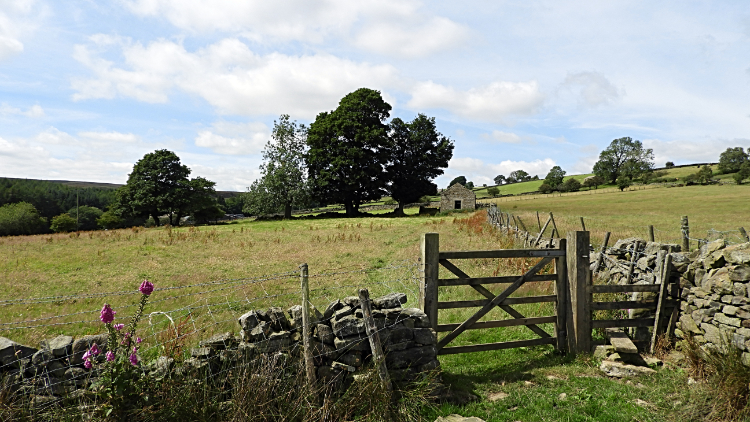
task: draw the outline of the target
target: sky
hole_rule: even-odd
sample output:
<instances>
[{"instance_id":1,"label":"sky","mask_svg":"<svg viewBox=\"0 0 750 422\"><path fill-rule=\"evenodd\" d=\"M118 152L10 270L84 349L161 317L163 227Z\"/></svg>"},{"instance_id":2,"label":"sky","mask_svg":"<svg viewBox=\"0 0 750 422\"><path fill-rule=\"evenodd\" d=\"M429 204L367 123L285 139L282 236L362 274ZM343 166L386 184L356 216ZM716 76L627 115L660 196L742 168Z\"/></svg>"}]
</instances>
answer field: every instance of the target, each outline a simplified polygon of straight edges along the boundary
<instances>
[{"instance_id":1,"label":"sky","mask_svg":"<svg viewBox=\"0 0 750 422\"><path fill-rule=\"evenodd\" d=\"M244 191L260 174L261 152L280 114L309 125L320 112L334 110L343 96L361 87L376 89L393 108L391 115L409 121L421 113L435 118L438 130L455 142L453 160L436 182L442 188L460 174L477 184L493 184L493 177L521 169L543 178L552 166L559 165L569 174L589 173L601 152L612 140L628 136L653 149L656 166L716 161L727 147L750 147L750 9L745 1L553 1L281 0L271 1L201 0L0 0L0 177L125 183L135 162L151 151L165 148L175 152L193 173L216 182L218 190Z\"/></svg>"}]
</instances>

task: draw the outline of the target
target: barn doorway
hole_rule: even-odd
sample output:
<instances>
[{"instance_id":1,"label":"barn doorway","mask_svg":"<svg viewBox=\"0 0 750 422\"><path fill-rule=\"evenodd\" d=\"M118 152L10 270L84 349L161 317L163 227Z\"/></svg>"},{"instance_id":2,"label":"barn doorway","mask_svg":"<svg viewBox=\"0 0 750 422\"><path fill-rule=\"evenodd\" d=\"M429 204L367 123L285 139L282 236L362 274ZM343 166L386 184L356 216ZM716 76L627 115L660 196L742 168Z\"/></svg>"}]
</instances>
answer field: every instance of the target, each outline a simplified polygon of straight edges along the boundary
<instances>
[{"instance_id":1,"label":"barn doorway","mask_svg":"<svg viewBox=\"0 0 750 422\"><path fill-rule=\"evenodd\" d=\"M454 203L454 209L461 209L461 200L455 200Z\"/></svg>"}]
</instances>

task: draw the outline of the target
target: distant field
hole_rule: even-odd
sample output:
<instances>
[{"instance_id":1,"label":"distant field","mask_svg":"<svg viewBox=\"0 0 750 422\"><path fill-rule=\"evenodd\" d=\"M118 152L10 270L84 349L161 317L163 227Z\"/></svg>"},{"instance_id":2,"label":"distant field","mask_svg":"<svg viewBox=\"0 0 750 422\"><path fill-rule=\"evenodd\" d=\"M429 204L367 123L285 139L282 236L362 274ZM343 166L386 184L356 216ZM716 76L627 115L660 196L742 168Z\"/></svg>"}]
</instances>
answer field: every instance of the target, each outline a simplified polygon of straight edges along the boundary
<instances>
[{"instance_id":1,"label":"distant field","mask_svg":"<svg viewBox=\"0 0 750 422\"><path fill-rule=\"evenodd\" d=\"M708 230L723 231L728 239L737 242L741 240L738 236L737 228L743 226L750 231L750 184L744 185L719 185L676 187L672 188L658 187L623 192L613 189L556 196L534 195L503 203L503 199L488 200L484 202L495 202L501 210L520 216L530 230L538 229L536 210L540 213L541 224L545 222L550 211L554 213L559 232L564 233L569 230L580 230L580 216L584 217L586 228L591 231L592 243L600 244L606 231L612 232L612 240L631 236L648 237L648 225L655 225L656 240L680 243L680 216L685 215L689 216L691 238L716 238L719 234Z\"/></svg>"}]
</instances>

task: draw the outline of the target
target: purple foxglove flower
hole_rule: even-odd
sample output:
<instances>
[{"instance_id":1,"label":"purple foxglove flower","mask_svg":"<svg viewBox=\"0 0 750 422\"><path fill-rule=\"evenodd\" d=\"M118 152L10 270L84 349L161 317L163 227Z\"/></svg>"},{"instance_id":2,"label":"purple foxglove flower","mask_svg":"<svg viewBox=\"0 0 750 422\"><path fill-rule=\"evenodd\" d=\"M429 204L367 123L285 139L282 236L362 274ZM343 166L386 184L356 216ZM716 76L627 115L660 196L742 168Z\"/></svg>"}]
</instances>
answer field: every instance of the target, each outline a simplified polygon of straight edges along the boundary
<instances>
[{"instance_id":1,"label":"purple foxglove flower","mask_svg":"<svg viewBox=\"0 0 750 422\"><path fill-rule=\"evenodd\" d=\"M94 356L98 355L100 352L96 343L93 343L89 351L90 351L91 355Z\"/></svg>"},{"instance_id":2,"label":"purple foxglove flower","mask_svg":"<svg viewBox=\"0 0 750 422\"><path fill-rule=\"evenodd\" d=\"M87 350L82 357L83 360L86 361L91 357L91 355L90 351Z\"/></svg>"},{"instance_id":3,"label":"purple foxglove flower","mask_svg":"<svg viewBox=\"0 0 750 422\"><path fill-rule=\"evenodd\" d=\"M106 359L109 363L110 362L115 360L115 355L113 351L108 351L106 354Z\"/></svg>"},{"instance_id":4,"label":"purple foxglove flower","mask_svg":"<svg viewBox=\"0 0 750 422\"><path fill-rule=\"evenodd\" d=\"M132 366L137 366L138 362L138 358L134 347L134 352L129 356L129 360Z\"/></svg>"},{"instance_id":5,"label":"purple foxglove flower","mask_svg":"<svg viewBox=\"0 0 750 422\"><path fill-rule=\"evenodd\" d=\"M136 343L139 344L143 341L142 338L138 337L137 336Z\"/></svg>"},{"instance_id":6,"label":"purple foxglove flower","mask_svg":"<svg viewBox=\"0 0 750 422\"><path fill-rule=\"evenodd\" d=\"M139 288L139 291L144 295L149 295L153 292L154 288L154 284L145 279L142 283Z\"/></svg>"},{"instance_id":7,"label":"purple foxglove flower","mask_svg":"<svg viewBox=\"0 0 750 422\"><path fill-rule=\"evenodd\" d=\"M116 329L114 330L120 331L123 327L124 329L124 324L116 324L113 327Z\"/></svg>"},{"instance_id":8,"label":"purple foxglove flower","mask_svg":"<svg viewBox=\"0 0 750 422\"><path fill-rule=\"evenodd\" d=\"M92 367L92 362L89 360L85 360L84 363L84 367L87 369L91 369Z\"/></svg>"},{"instance_id":9,"label":"purple foxglove flower","mask_svg":"<svg viewBox=\"0 0 750 422\"><path fill-rule=\"evenodd\" d=\"M105 304L102 309L100 315L100 319L104 324L111 323L114 319L114 317L116 313L110 306L110 305L105 303Z\"/></svg>"}]
</instances>

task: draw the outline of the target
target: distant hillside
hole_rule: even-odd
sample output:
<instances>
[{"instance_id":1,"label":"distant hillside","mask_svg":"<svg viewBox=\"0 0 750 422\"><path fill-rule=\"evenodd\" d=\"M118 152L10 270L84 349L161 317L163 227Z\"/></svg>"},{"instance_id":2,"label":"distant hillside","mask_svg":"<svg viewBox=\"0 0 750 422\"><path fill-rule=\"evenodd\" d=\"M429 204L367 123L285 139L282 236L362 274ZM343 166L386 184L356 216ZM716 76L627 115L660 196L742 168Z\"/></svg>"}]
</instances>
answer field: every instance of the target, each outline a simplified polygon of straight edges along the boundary
<instances>
[{"instance_id":1,"label":"distant hillside","mask_svg":"<svg viewBox=\"0 0 750 422\"><path fill-rule=\"evenodd\" d=\"M0 177L0 180L4 179L15 180L25 180L37 182L44 182L55 183L76 188L86 188L109 189L117 189L125 184L120 184L96 182L79 181L59 180L24 179L8 178ZM217 195L225 199L235 197L243 192L229 191L216 191Z\"/></svg>"}]
</instances>

